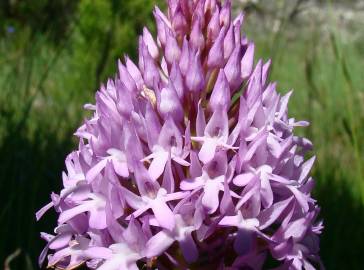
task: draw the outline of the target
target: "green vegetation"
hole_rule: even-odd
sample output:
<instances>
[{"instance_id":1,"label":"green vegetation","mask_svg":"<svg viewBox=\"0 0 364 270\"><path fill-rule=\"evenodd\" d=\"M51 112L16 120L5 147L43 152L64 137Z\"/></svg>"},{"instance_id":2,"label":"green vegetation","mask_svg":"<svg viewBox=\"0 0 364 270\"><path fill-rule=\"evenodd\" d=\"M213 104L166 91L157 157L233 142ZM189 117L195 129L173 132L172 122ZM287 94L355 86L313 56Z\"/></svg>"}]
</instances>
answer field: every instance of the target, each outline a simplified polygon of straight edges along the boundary
<instances>
[{"instance_id":1,"label":"green vegetation","mask_svg":"<svg viewBox=\"0 0 364 270\"><path fill-rule=\"evenodd\" d=\"M59 8L54 9L53 17L48 16L38 20L23 20L25 14L33 13L40 17L50 9L46 1L40 1L36 9L7 7L11 11L0 13L0 21L4 28L0 30L0 194L1 201L0 216L0 263L19 248L21 252L10 264L12 269L37 269L36 259L45 243L39 238L39 230L50 231L56 217L50 212L45 219L36 224L34 213L48 201L50 191L59 191L61 173L65 156L75 147L76 141L71 135L87 115L81 105L92 101L100 82L104 82L108 76L113 76L116 70L116 60L126 53L135 59L136 55L137 35L145 24L153 30L151 11L156 1L148 0L119 1L115 0L78 0L71 7L66 5L68 1L59 1ZM361 269L362 263L360 256L364 234L364 108L364 50L360 42L348 42L333 25L324 38L318 29L299 31L300 26L286 23L278 33L257 33L247 20L248 37L256 41L257 54L265 59L272 57L273 63L272 79L277 81L282 93L294 88L290 110L290 116L311 121L311 128L299 130L314 142L317 161L315 168L315 177L317 181L316 196L320 203L326 228L322 240L322 256L327 269ZM66 14L61 24L58 19Z\"/></svg>"},{"instance_id":2,"label":"green vegetation","mask_svg":"<svg viewBox=\"0 0 364 270\"><path fill-rule=\"evenodd\" d=\"M310 30L304 28L298 34L296 25L287 25L276 33L257 33L252 27L248 36L256 41L256 46L258 53L263 59L267 59L273 55L273 70L271 74L271 79L278 82L278 87L283 94L293 88L294 92L291 98L290 109L290 116L299 119L310 120L312 126L298 131L313 141L315 147L314 152L317 157L314 173L314 177L317 182L315 192L315 196L322 208L321 216L324 220L325 229L321 239L321 256L327 269L362 269L363 262L360 257L364 235L364 130L364 79L363 75L364 65L364 53L362 47L363 36L356 42L347 42L340 31L336 31L334 21L324 36L320 29Z\"/></svg>"}]
</instances>

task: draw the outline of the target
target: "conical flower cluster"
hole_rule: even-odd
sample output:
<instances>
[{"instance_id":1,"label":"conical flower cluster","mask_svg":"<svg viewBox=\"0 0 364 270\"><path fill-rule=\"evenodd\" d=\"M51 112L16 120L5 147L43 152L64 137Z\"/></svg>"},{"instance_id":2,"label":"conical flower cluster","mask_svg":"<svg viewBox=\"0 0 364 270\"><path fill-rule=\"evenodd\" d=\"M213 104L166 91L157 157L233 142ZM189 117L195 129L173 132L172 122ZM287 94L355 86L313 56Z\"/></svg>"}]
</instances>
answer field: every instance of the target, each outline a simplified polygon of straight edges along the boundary
<instances>
[{"instance_id":1,"label":"conical flower cluster","mask_svg":"<svg viewBox=\"0 0 364 270\"><path fill-rule=\"evenodd\" d=\"M268 82L270 62L254 61L254 45L241 32L244 17L242 13L232 20L231 1L205 0L169 0L167 16L157 8L154 12L158 35L155 39L146 27L139 39L139 60L136 65L126 56L124 61L118 63L119 73L96 93L96 105L85 105L94 115L75 132L79 139L79 148L67 157L62 192L51 195L51 202L37 213L38 220L52 206L59 215L54 234L40 234L48 242L40 257L41 264L48 254L48 265L63 269L73 269L82 264L91 269L105 270L152 269L315 269L322 268L319 257L319 236L323 223L316 221L319 209L310 194L315 182L309 175L315 157L305 160L306 154L312 147L311 141L293 134L294 128L309 124L287 117L287 107L291 92L282 97L276 90L276 84Z\"/></svg>"}]
</instances>

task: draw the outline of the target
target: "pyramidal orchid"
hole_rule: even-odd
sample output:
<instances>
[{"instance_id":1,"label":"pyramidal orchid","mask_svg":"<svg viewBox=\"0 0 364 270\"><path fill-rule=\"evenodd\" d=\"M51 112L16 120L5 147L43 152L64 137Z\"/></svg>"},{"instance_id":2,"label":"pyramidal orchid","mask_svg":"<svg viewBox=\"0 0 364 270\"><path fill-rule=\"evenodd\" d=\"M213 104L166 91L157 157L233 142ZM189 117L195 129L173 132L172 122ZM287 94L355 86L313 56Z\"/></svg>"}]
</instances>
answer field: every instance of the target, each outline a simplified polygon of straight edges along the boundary
<instances>
[{"instance_id":1,"label":"pyramidal orchid","mask_svg":"<svg viewBox=\"0 0 364 270\"><path fill-rule=\"evenodd\" d=\"M52 207L58 214L58 223L53 234L41 233L42 237L47 243L39 259L41 265L47 259L49 267L60 269L73 269L83 265L90 269L106 270L167 269L322 269L319 254L319 236L323 227L318 218L319 208L310 193L315 184L310 174L315 158L305 159L313 144L307 139L295 135L294 129L309 124L287 116L290 93L282 96L276 89L276 84L268 81L270 62L254 61L255 46L242 32L243 13L232 19L231 0L169 0L166 15L156 6L154 13L157 29L156 38L145 27L139 39L139 58L136 64L127 57L118 63L119 73L96 92L96 104L84 106L93 114L75 133L79 140L79 148L67 157L62 191L51 194L51 201L36 214L37 220Z\"/></svg>"}]
</instances>

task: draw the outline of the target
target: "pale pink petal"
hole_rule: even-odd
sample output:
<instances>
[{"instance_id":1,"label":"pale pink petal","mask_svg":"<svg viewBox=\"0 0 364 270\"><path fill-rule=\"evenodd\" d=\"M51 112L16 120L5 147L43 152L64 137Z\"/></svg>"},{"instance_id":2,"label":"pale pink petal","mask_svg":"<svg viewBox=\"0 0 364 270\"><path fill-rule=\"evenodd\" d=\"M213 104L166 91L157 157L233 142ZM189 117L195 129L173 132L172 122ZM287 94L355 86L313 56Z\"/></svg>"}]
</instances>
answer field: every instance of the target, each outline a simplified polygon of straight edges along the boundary
<instances>
[{"instance_id":1,"label":"pale pink petal","mask_svg":"<svg viewBox=\"0 0 364 270\"><path fill-rule=\"evenodd\" d=\"M242 59L241 64L241 77L244 79L248 78L252 71L254 62L254 52L255 48L253 43L250 43Z\"/></svg>"},{"instance_id":2,"label":"pale pink petal","mask_svg":"<svg viewBox=\"0 0 364 270\"><path fill-rule=\"evenodd\" d=\"M52 203L54 202L51 202L49 203L41 208L41 209L36 212L36 220L39 221L42 216L50 209L52 208L54 204Z\"/></svg>"},{"instance_id":3,"label":"pale pink petal","mask_svg":"<svg viewBox=\"0 0 364 270\"><path fill-rule=\"evenodd\" d=\"M288 187L293 194L297 200L297 201L305 212L308 212L309 208L307 195L304 194L295 187L289 186Z\"/></svg>"},{"instance_id":4,"label":"pale pink petal","mask_svg":"<svg viewBox=\"0 0 364 270\"><path fill-rule=\"evenodd\" d=\"M177 156L173 156L172 159L179 164L183 166L191 166L189 165L191 164L182 158Z\"/></svg>"},{"instance_id":5,"label":"pale pink petal","mask_svg":"<svg viewBox=\"0 0 364 270\"><path fill-rule=\"evenodd\" d=\"M92 209L90 212L89 222L90 228L98 229L101 230L106 228L107 226L106 217L106 213L104 208L95 208L97 209Z\"/></svg>"},{"instance_id":6,"label":"pale pink petal","mask_svg":"<svg viewBox=\"0 0 364 270\"><path fill-rule=\"evenodd\" d=\"M225 216L219 223L220 226L235 227L239 225L240 220L238 216Z\"/></svg>"},{"instance_id":7,"label":"pale pink petal","mask_svg":"<svg viewBox=\"0 0 364 270\"><path fill-rule=\"evenodd\" d=\"M150 205L143 205L143 206L139 208L134 212L133 211L132 216L134 216L136 218L138 217L147 211L150 207ZM126 219L128 219L126 220L130 219L131 216L128 216Z\"/></svg>"},{"instance_id":8,"label":"pale pink petal","mask_svg":"<svg viewBox=\"0 0 364 270\"><path fill-rule=\"evenodd\" d=\"M259 177L257 176L255 176L253 180L245 187L243 192L241 196L242 197L239 201L236 206L236 209L238 209L260 190L260 184Z\"/></svg>"},{"instance_id":9,"label":"pale pink petal","mask_svg":"<svg viewBox=\"0 0 364 270\"><path fill-rule=\"evenodd\" d=\"M128 167L126 162L118 161L114 159L112 159L112 163L115 171L119 176L126 178L129 176L129 172Z\"/></svg>"},{"instance_id":10,"label":"pale pink petal","mask_svg":"<svg viewBox=\"0 0 364 270\"><path fill-rule=\"evenodd\" d=\"M167 194L164 196L166 202L167 201L180 200L185 198L186 197L190 194L190 192L180 191L182 192L178 192Z\"/></svg>"},{"instance_id":11,"label":"pale pink petal","mask_svg":"<svg viewBox=\"0 0 364 270\"><path fill-rule=\"evenodd\" d=\"M88 182L92 182L100 173L105 167L108 161L107 159L104 159L100 161L89 170L86 174L86 179Z\"/></svg>"},{"instance_id":12,"label":"pale pink petal","mask_svg":"<svg viewBox=\"0 0 364 270\"><path fill-rule=\"evenodd\" d=\"M91 203L84 203L80 205L74 207L64 211L61 213L58 219L58 222L61 224L66 222L76 216L82 213L90 211L91 208L92 210L93 205L92 201Z\"/></svg>"},{"instance_id":13,"label":"pale pink petal","mask_svg":"<svg viewBox=\"0 0 364 270\"><path fill-rule=\"evenodd\" d=\"M273 203L273 193L269 180L268 175L265 173L263 173L261 177L261 191L260 189L261 194L262 202L265 208L266 208L270 207Z\"/></svg>"},{"instance_id":14,"label":"pale pink petal","mask_svg":"<svg viewBox=\"0 0 364 270\"><path fill-rule=\"evenodd\" d=\"M165 228L171 231L173 231L173 230L175 226L175 221L173 213L164 200L159 198L157 198L152 201L151 200L150 206L157 220L161 227Z\"/></svg>"},{"instance_id":15,"label":"pale pink petal","mask_svg":"<svg viewBox=\"0 0 364 270\"><path fill-rule=\"evenodd\" d=\"M64 247L69 244L70 241L73 235L71 232L68 232L57 235L50 243L49 246L50 249L59 249Z\"/></svg>"},{"instance_id":16,"label":"pale pink petal","mask_svg":"<svg viewBox=\"0 0 364 270\"><path fill-rule=\"evenodd\" d=\"M224 194L221 200L220 207L220 213L224 214L224 215L233 213L234 211L234 206L232 198L231 193L228 182L225 179L224 184Z\"/></svg>"},{"instance_id":17,"label":"pale pink petal","mask_svg":"<svg viewBox=\"0 0 364 270\"><path fill-rule=\"evenodd\" d=\"M219 197L220 187L218 187L222 184L216 181L209 181L205 184L204 189L204 194L202 197L202 205L207 208L209 213L211 214L215 212L219 206Z\"/></svg>"},{"instance_id":18,"label":"pale pink petal","mask_svg":"<svg viewBox=\"0 0 364 270\"><path fill-rule=\"evenodd\" d=\"M194 152L191 151L190 156L191 161L190 172L191 177L194 178L198 177L202 175L202 167L199 160L197 155L196 152L192 151Z\"/></svg>"},{"instance_id":19,"label":"pale pink petal","mask_svg":"<svg viewBox=\"0 0 364 270\"><path fill-rule=\"evenodd\" d=\"M168 160L169 155L168 152L163 151L159 151L155 156L148 169L149 174L152 179L155 180L156 180L163 174L165 166Z\"/></svg>"},{"instance_id":20,"label":"pale pink petal","mask_svg":"<svg viewBox=\"0 0 364 270\"><path fill-rule=\"evenodd\" d=\"M280 107L277 118L280 119L284 116L283 115L287 112L288 107L288 103L291 96L293 92L294 91L291 91L286 94L286 95L281 98Z\"/></svg>"},{"instance_id":21,"label":"pale pink petal","mask_svg":"<svg viewBox=\"0 0 364 270\"><path fill-rule=\"evenodd\" d=\"M153 257L161 255L164 251L168 249L173 243L175 241L170 235L163 231L161 231L155 235L147 242L146 247L146 257L150 258Z\"/></svg>"},{"instance_id":22,"label":"pale pink petal","mask_svg":"<svg viewBox=\"0 0 364 270\"><path fill-rule=\"evenodd\" d=\"M190 179L186 179L182 181L181 180L180 186L181 190L195 190L193 189L199 188L203 186L205 182L201 177L196 177L198 178Z\"/></svg>"},{"instance_id":23,"label":"pale pink petal","mask_svg":"<svg viewBox=\"0 0 364 270\"><path fill-rule=\"evenodd\" d=\"M214 157L216 151L217 145L216 141L213 139L205 139L205 140L198 155L200 160L205 164L212 160Z\"/></svg>"},{"instance_id":24,"label":"pale pink petal","mask_svg":"<svg viewBox=\"0 0 364 270\"><path fill-rule=\"evenodd\" d=\"M112 252L110 249L103 247L91 247L84 251L84 255L89 258L102 259L107 259L111 258L112 254Z\"/></svg>"},{"instance_id":25,"label":"pale pink petal","mask_svg":"<svg viewBox=\"0 0 364 270\"><path fill-rule=\"evenodd\" d=\"M175 188L175 181L172 170L171 161L172 160L168 160L166 167L166 170L163 176L163 178L162 187L167 190L168 193L170 193L174 192Z\"/></svg>"},{"instance_id":26,"label":"pale pink petal","mask_svg":"<svg viewBox=\"0 0 364 270\"><path fill-rule=\"evenodd\" d=\"M145 204L140 196L139 196L134 193L123 187L121 187L123 195L128 205L134 209L138 209L143 207Z\"/></svg>"},{"instance_id":27,"label":"pale pink petal","mask_svg":"<svg viewBox=\"0 0 364 270\"><path fill-rule=\"evenodd\" d=\"M275 222L292 201L293 197L289 198L289 199L273 204L271 207L264 210L259 214L258 219L260 223L260 227L259 225L260 230L263 230L268 227Z\"/></svg>"},{"instance_id":28,"label":"pale pink petal","mask_svg":"<svg viewBox=\"0 0 364 270\"><path fill-rule=\"evenodd\" d=\"M233 183L237 186L243 187L245 186L253 180L255 176L254 173L250 172L246 172L248 173L243 173L237 176L233 179Z\"/></svg>"},{"instance_id":29,"label":"pale pink petal","mask_svg":"<svg viewBox=\"0 0 364 270\"><path fill-rule=\"evenodd\" d=\"M314 156L301 165L301 172L300 176L298 180L300 183L304 183L303 182L307 177L315 161L316 157Z\"/></svg>"},{"instance_id":30,"label":"pale pink petal","mask_svg":"<svg viewBox=\"0 0 364 270\"><path fill-rule=\"evenodd\" d=\"M265 142L266 142L267 138L267 133L264 131L262 131L255 139L249 146L249 148L244 158L245 163L246 162L249 162L252 158L253 156L261 145Z\"/></svg>"}]
</instances>

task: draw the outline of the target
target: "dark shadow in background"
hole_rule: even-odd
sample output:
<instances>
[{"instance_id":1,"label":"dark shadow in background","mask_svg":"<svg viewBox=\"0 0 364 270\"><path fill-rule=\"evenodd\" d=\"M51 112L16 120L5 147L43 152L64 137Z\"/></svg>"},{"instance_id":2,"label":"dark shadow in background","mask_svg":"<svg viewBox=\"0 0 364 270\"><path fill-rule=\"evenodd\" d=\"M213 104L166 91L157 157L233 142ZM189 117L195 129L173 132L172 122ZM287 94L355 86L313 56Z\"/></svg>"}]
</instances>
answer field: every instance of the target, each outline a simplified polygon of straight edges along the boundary
<instances>
[{"instance_id":1,"label":"dark shadow in background","mask_svg":"<svg viewBox=\"0 0 364 270\"><path fill-rule=\"evenodd\" d=\"M6 23L19 28L26 26L31 28L33 32L47 32L49 37L50 41L54 42L55 45L64 38L77 7L80 0L59 0L55 1L43 0L23 0L19 1L9 0L0 0L0 25L2 26ZM4 29L0 29L0 32Z\"/></svg>"},{"instance_id":2,"label":"dark shadow in background","mask_svg":"<svg viewBox=\"0 0 364 270\"><path fill-rule=\"evenodd\" d=\"M364 206L354 199L349 186L339 179L335 179L335 176L328 173L335 171L328 168L323 177L319 172L315 178L319 181L324 177L328 177L325 185L318 185L315 192L318 202L321 207L321 216L324 220L325 228L321 240L321 257L327 270L342 270L344 269L359 270L364 268L363 257L364 223Z\"/></svg>"},{"instance_id":3,"label":"dark shadow in background","mask_svg":"<svg viewBox=\"0 0 364 270\"><path fill-rule=\"evenodd\" d=\"M60 141L53 132L39 131L31 141L27 138L24 130L19 130L13 125L7 126L8 134L4 139L0 147L0 196L1 200L0 217L0 222L1 226L0 235L1 242L0 247L0 261L2 265L9 255L20 249L22 253L10 263L11 270L24 269L31 269L28 264L32 264L33 269L38 269L37 262L37 258L45 243L38 235L42 231L52 233L57 220L54 211L49 211L44 219L37 223L35 219L35 212L42 206L50 201L50 191L59 192L61 184L61 173L64 166L64 160L66 155L72 148L72 140ZM69 138L72 138L71 133Z\"/></svg>"},{"instance_id":4,"label":"dark shadow in background","mask_svg":"<svg viewBox=\"0 0 364 270\"><path fill-rule=\"evenodd\" d=\"M61 173L64 166L64 159L73 147L72 132L65 136L66 140L60 139L56 129L51 129L46 126L38 125L36 130L30 139L29 132L30 124L28 120L29 112L32 104L24 105L28 100L19 101L19 107L8 110L0 105L0 117L6 127L1 127L5 132L0 139L0 249L0 268L6 268L6 260L12 254L20 253L10 261L10 270L27 269L40 269L37 265L37 258L45 243L40 237L40 231L52 233L56 222L56 216L51 210L44 219L37 223L35 219L35 212L50 201L50 191L59 192L61 185ZM31 33L28 47L32 46L32 40L37 34L46 35L50 45L59 46L65 38L74 16L79 0L63 0L55 1L41 0L37 1L29 0L20 1L0 0L0 40L9 27L15 31L27 28ZM15 120L15 115L24 110L24 116L19 120Z\"/></svg>"}]
</instances>

